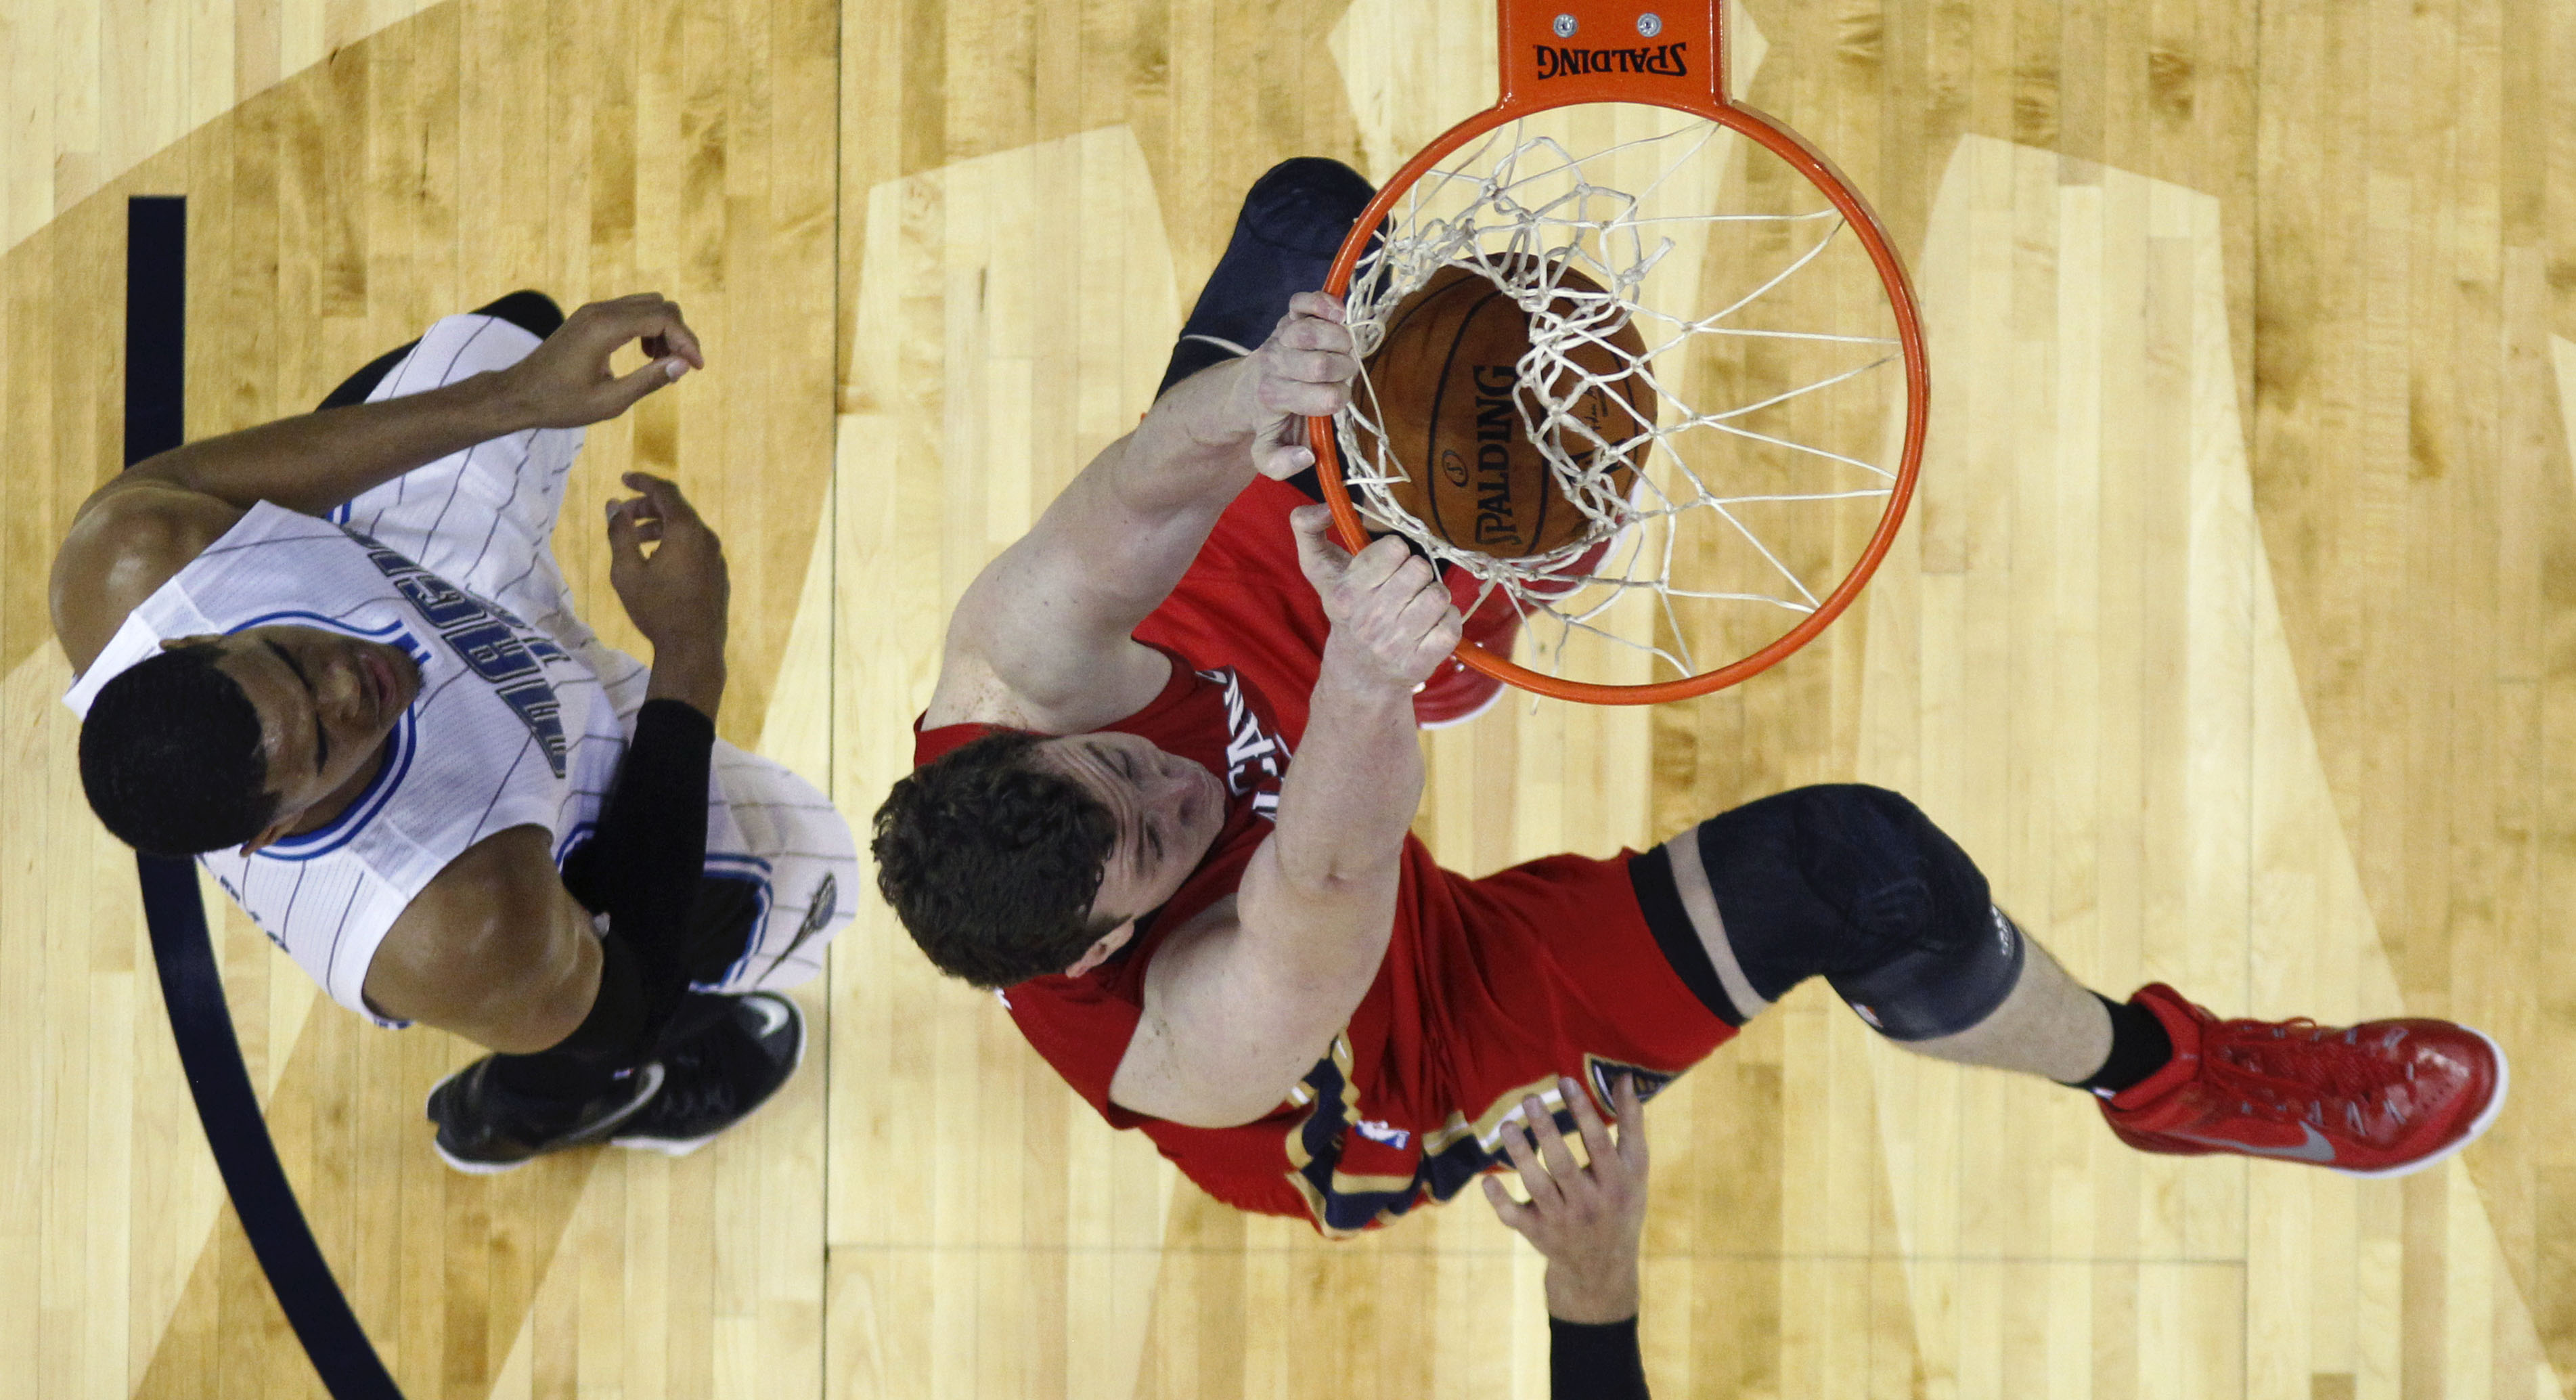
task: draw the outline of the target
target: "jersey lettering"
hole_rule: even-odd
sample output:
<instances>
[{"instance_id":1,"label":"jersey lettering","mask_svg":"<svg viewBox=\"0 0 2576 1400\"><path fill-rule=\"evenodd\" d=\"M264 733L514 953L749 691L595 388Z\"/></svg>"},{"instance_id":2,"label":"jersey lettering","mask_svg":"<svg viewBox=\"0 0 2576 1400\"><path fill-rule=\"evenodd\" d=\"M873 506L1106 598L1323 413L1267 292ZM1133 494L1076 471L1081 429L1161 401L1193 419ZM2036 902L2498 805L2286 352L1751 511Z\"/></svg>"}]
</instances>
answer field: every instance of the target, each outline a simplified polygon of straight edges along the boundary
<instances>
[{"instance_id":1,"label":"jersey lettering","mask_svg":"<svg viewBox=\"0 0 2576 1400\"><path fill-rule=\"evenodd\" d=\"M1204 680L1222 686L1227 730L1225 783L1231 796L1241 797L1249 793L1254 814L1275 821L1279 784L1291 755L1284 740L1264 728L1260 716L1251 710L1237 673L1229 667L1195 673Z\"/></svg>"},{"instance_id":2,"label":"jersey lettering","mask_svg":"<svg viewBox=\"0 0 2576 1400\"><path fill-rule=\"evenodd\" d=\"M555 777L565 777L567 745L558 697L543 671L544 662L568 660L567 654L504 610L472 597L403 556L354 531L347 533L364 548L369 560L424 617L459 658L511 708L543 752Z\"/></svg>"}]
</instances>

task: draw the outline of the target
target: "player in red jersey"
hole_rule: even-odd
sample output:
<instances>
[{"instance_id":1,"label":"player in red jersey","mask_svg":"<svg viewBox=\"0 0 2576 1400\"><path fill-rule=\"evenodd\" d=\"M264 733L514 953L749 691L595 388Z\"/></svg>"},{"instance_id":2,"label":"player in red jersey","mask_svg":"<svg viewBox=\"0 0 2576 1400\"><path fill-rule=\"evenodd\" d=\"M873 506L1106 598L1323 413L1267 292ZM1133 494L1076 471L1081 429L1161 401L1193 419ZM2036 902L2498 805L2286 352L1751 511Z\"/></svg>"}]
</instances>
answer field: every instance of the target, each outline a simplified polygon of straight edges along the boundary
<instances>
[{"instance_id":1,"label":"player in red jersey","mask_svg":"<svg viewBox=\"0 0 2576 1400\"><path fill-rule=\"evenodd\" d=\"M917 763L875 817L881 889L935 963L1003 997L1030 1043L1113 1125L1140 1128L1203 1189L1245 1209L1306 1217L1329 1235L1376 1226L1501 1164L1505 1131L1531 1095L1573 1132L1561 1070L1607 1111L1618 1074L1651 1094L1805 977L1824 976L1878 1031L1923 1054L2041 1075L2094 1093L2121 1139L2151 1152L2265 1155L2372 1175L2417 1170L2475 1138L2502 1102L2506 1066L2485 1036L2444 1022L2402 1019L2346 1029L2216 1019L2159 984L2117 1003L2083 988L1997 908L1976 865L1902 796L1859 785L1799 788L1711 818L1649 853L1552 857L1476 880L1441 869L1408 831L1423 786L1412 691L1441 665L1460 629L1447 589L1393 538L1348 555L1288 482L1311 467L1302 420L1343 406L1356 366L1336 302L1307 292L1367 191L1341 167L1309 160L1283 166L1260 182L1192 324L1287 309L1255 352L1208 357L1187 339L1166 390L1134 433L1107 448L960 599L933 699L917 726Z\"/></svg>"}]
</instances>

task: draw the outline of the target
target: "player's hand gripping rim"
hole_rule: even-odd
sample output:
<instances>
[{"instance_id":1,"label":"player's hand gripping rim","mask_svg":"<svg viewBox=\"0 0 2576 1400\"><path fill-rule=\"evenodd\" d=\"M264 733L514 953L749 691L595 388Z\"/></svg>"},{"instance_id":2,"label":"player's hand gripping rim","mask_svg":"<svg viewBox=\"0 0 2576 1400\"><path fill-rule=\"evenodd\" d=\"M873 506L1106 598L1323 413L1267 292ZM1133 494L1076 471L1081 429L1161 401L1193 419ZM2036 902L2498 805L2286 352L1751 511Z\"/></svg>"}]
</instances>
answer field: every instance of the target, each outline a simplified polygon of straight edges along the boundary
<instances>
[{"instance_id":1,"label":"player's hand gripping rim","mask_svg":"<svg viewBox=\"0 0 2576 1400\"><path fill-rule=\"evenodd\" d=\"M1248 391L1253 432L1252 458L1260 475L1283 480L1316 464L1316 457L1307 440L1308 416L1330 417L1349 404L1358 364L1340 300L1322 292L1305 292L1291 298L1288 311L1268 339L1249 357L1238 394Z\"/></svg>"},{"instance_id":2,"label":"player's hand gripping rim","mask_svg":"<svg viewBox=\"0 0 2576 1400\"><path fill-rule=\"evenodd\" d=\"M1317 504L1299 507L1290 514L1303 572L1318 594L1332 628L1325 654L1328 671L1337 656L1363 667L1367 674L1407 692L1427 678L1459 643L1463 622L1448 592L1429 563L1410 552L1400 537L1384 536L1352 555L1334 538L1331 509Z\"/></svg>"},{"instance_id":3,"label":"player's hand gripping rim","mask_svg":"<svg viewBox=\"0 0 2576 1400\"><path fill-rule=\"evenodd\" d=\"M1529 1240L1549 1261L1546 1288L1551 1315L1573 1323L1610 1323L1634 1316L1638 1306L1638 1260L1647 1193L1648 1148L1640 1102L1631 1075L1615 1079L1612 1100L1620 1125L1615 1139L1583 1088L1568 1077L1558 1081L1585 1147L1589 1165L1578 1165L1552 1116L1536 1095L1523 1099L1523 1119L1502 1125L1502 1146L1529 1199L1516 1202L1497 1175L1483 1177L1482 1189L1504 1224Z\"/></svg>"},{"instance_id":4,"label":"player's hand gripping rim","mask_svg":"<svg viewBox=\"0 0 2576 1400\"><path fill-rule=\"evenodd\" d=\"M656 293L642 293L581 306L526 358L499 373L503 390L525 423L540 428L577 428L616 417L645 397L705 364L698 339L683 319L679 305ZM650 362L620 377L610 367L613 355L630 342L639 342Z\"/></svg>"}]
</instances>

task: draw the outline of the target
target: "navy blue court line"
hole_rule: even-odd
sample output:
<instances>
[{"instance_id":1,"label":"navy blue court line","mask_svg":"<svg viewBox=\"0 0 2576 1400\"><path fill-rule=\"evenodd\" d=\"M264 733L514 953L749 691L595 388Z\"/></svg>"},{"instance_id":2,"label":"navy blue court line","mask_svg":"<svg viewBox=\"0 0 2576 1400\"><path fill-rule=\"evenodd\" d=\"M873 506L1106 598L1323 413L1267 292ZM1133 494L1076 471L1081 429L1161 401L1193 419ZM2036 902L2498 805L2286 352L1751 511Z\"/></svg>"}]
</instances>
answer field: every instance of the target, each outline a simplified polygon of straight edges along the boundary
<instances>
[{"instance_id":1,"label":"navy blue court line","mask_svg":"<svg viewBox=\"0 0 2576 1400\"><path fill-rule=\"evenodd\" d=\"M192 862L137 853L137 867L146 921L174 1040L211 1151L238 1217L280 1305L327 1390L338 1400L401 1400L400 1392L378 1357L324 1260L283 1170L249 1078L226 1002ZM129 199L124 464L128 466L184 442L185 197L138 197Z\"/></svg>"}]
</instances>

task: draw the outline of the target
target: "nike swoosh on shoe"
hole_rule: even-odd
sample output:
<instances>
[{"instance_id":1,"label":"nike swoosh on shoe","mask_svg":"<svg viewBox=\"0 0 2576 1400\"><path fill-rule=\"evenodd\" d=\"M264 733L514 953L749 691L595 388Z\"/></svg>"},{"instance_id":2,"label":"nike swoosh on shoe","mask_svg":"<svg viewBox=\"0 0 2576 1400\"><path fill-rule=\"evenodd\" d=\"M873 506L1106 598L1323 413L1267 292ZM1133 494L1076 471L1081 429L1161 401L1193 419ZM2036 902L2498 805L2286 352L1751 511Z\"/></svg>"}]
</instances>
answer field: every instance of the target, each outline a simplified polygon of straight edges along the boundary
<instances>
[{"instance_id":1,"label":"nike swoosh on shoe","mask_svg":"<svg viewBox=\"0 0 2576 1400\"><path fill-rule=\"evenodd\" d=\"M2306 1139L2300 1145L2285 1147L2262 1147L2231 1140L2205 1137L2179 1132L2168 1132L2162 1135L2179 1140L2200 1144L2238 1154L2328 1164L2336 1160L2332 1144L2312 1125L2302 1123L2301 1127Z\"/></svg>"},{"instance_id":2,"label":"nike swoosh on shoe","mask_svg":"<svg viewBox=\"0 0 2576 1400\"><path fill-rule=\"evenodd\" d=\"M792 1015L791 1009L783 1001L766 998L746 998L760 1013L763 1019L761 1024L755 1032L755 1038L765 1039L788 1023Z\"/></svg>"}]
</instances>

